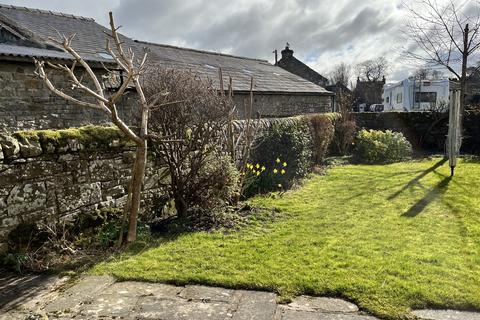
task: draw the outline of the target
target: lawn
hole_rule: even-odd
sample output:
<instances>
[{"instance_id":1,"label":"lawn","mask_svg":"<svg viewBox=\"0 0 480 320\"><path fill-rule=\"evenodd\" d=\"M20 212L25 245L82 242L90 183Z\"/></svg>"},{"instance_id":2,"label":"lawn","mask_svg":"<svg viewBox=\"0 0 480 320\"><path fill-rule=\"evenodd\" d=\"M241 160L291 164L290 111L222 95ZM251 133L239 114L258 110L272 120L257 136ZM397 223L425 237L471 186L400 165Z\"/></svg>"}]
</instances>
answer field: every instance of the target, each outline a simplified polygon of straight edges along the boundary
<instances>
[{"instance_id":1,"label":"lawn","mask_svg":"<svg viewBox=\"0 0 480 320\"><path fill-rule=\"evenodd\" d=\"M199 283L237 288L253 288L274 291L286 299L301 294L343 297L358 304L364 310L384 318L396 319L408 316L410 309L430 307L480 310L480 162L466 159L460 161L455 177L450 180L448 163L439 158L381 166L355 165L331 168L325 176L316 175L307 180L300 189L286 193L283 197L257 197L251 201L257 205L280 208L282 216L272 223L257 223L231 234L202 232L186 234L160 240L141 251L133 251L96 265L92 272L99 274L110 274L123 279L180 283Z\"/></svg>"}]
</instances>

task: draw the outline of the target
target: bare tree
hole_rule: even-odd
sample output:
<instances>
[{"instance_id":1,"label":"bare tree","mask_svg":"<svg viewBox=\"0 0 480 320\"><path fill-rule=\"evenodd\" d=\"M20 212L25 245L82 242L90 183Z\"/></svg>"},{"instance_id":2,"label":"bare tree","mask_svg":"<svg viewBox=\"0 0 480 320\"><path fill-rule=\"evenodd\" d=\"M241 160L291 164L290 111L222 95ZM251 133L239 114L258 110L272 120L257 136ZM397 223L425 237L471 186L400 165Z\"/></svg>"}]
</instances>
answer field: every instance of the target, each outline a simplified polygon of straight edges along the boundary
<instances>
[{"instance_id":1,"label":"bare tree","mask_svg":"<svg viewBox=\"0 0 480 320\"><path fill-rule=\"evenodd\" d=\"M443 72L439 70L425 67L421 67L415 71L413 76L417 79L424 80L430 80L441 79L443 76Z\"/></svg>"},{"instance_id":2,"label":"bare tree","mask_svg":"<svg viewBox=\"0 0 480 320\"><path fill-rule=\"evenodd\" d=\"M213 87L210 80L201 79L192 72L168 69L159 67L150 69L144 77L145 94L148 101L152 103L150 130L153 136L152 147L154 151L165 164L169 171L170 181L166 187L175 203L177 214L180 218L186 218L191 208L212 209L228 200L236 182L232 180L232 175L227 166L233 166L233 162L229 155L227 136L225 132L229 121L229 115L233 102L230 94L226 96ZM160 99L156 99L158 92L168 92L169 94ZM167 136L177 140L171 143L160 138ZM160 140L156 140L155 136L159 136ZM168 104L167 108L161 107Z\"/></svg>"},{"instance_id":3,"label":"bare tree","mask_svg":"<svg viewBox=\"0 0 480 320\"><path fill-rule=\"evenodd\" d=\"M389 66L388 62L385 57L377 57L379 58L367 60L360 63L356 66L357 76L364 81L368 81L372 82L381 80L382 78L386 76Z\"/></svg>"},{"instance_id":4,"label":"bare tree","mask_svg":"<svg viewBox=\"0 0 480 320\"><path fill-rule=\"evenodd\" d=\"M334 84L338 84L343 85L346 87L348 87L351 75L351 67L345 63L343 62L341 63L336 65L331 73L330 78L331 83Z\"/></svg>"},{"instance_id":5,"label":"bare tree","mask_svg":"<svg viewBox=\"0 0 480 320\"><path fill-rule=\"evenodd\" d=\"M140 77L144 73L147 57L146 52L141 59L136 59L132 47L125 51L115 25L112 13L109 12L110 30L107 36L105 49L111 56L120 70L126 74L121 85L114 93L108 93L91 67L71 45L75 35L63 36L62 40L52 38L48 39L60 46L64 51L72 56L74 62L69 66L62 64L35 60L36 68L36 73L43 81L49 90L58 96L79 106L101 111L108 116L111 120L136 146L136 152L128 194L128 199L124 207L125 221L128 214L129 218L128 231L126 241L130 242L136 240L137 218L140 206L142 184L144 179L147 157L147 127L150 107L147 103L140 82ZM122 96L127 88L134 85L138 98L138 109L140 121L138 133L133 130L119 117L116 104ZM52 83L46 70L45 64L54 69L63 72L72 83L72 88L80 91L88 98L84 100L78 99L58 88ZM84 81L83 77L77 77L79 65L89 80ZM122 240L122 233L119 239Z\"/></svg>"},{"instance_id":6,"label":"bare tree","mask_svg":"<svg viewBox=\"0 0 480 320\"><path fill-rule=\"evenodd\" d=\"M480 4L475 1L464 2L460 7L452 0L444 5L432 0L421 0L412 5L405 5L410 12L411 18L406 28L405 35L414 43L414 48L407 51L407 56L423 63L444 67L456 77L460 84L461 97L460 102L460 111L465 110L466 98L466 87L468 79L467 69L469 58L480 49Z\"/></svg>"}]
</instances>

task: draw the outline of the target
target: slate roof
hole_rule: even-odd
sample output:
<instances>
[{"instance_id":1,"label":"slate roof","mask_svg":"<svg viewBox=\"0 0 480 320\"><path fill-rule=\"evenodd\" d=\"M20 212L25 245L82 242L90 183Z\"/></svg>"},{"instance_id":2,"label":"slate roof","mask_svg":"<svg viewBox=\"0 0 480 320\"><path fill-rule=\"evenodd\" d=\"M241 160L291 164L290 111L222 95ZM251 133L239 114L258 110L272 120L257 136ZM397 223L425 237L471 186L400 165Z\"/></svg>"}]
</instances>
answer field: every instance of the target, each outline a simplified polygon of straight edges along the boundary
<instances>
[{"instance_id":1,"label":"slate roof","mask_svg":"<svg viewBox=\"0 0 480 320\"><path fill-rule=\"evenodd\" d=\"M255 59L185 48L143 42L137 41L138 44L148 48L149 56L149 60L154 62L163 66L190 70L203 76L210 78L216 86L219 86L219 68L223 69L224 87L228 88L228 77L232 77L234 91L248 91L250 87L250 80L253 76L255 85L254 90L258 92L271 93L279 92L293 94L298 93L309 94L332 94L319 86L270 63L265 60Z\"/></svg>"},{"instance_id":2,"label":"slate roof","mask_svg":"<svg viewBox=\"0 0 480 320\"><path fill-rule=\"evenodd\" d=\"M332 93L317 85L287 71L264 60L255 59L204 51L138 41L122 36L122 40L126 47L131 47L139 53L146 48L148 53L150 62L173 68L187 69L197 73L201 76L208 77L219 87L218 78L218 69L222 68L226 89L228 82L228 76L232 77L235 91L248 91L250 86L250 77L254 78L255 92L273 93L331 95ZM0 44L0 56L59 58L60 59L69 58L58 47L46 39L50 37L59 38L59 34L69 35L77 33L72 45L86 60L108 62L109 60L96 50L105 47L105 33L109 30L89 18L42 10L6 5L0 5L0 29L4 26L7 30L12 29L16 32L30 41L32 45L13 43L6 43Z\"/></svg>"},{"instance_id":3,"label":"slate roof","mask_svg":"<svg viewBox=\"0 0 480 320\"><path fill-rule=\"evenodd\" d=\"M95 19L56 12L0 4L0 23L9 27L25 38L31 41L31 45L25 45L15 46L17 43L6 43L12 45L9 47L4 45L1 52L13 56L17 56L21 57L26 55L32 46L36 46L44 50L43 51L31 50L30 55L42 54L38 57L63 58L63 52L60 47L47 39L50 37L60 40L62 35L71 36L69 35L76 34L72 44L73 48L83 56L86 60L106 62L110 60L106 58L105 46L106 38L105 33L110 30L93 21ZM126 37L122 36L121 40L125 42L128 47L134 45L133 40ZM62 54L54 53L59 50Z\"/></svg>"}]
</instances>

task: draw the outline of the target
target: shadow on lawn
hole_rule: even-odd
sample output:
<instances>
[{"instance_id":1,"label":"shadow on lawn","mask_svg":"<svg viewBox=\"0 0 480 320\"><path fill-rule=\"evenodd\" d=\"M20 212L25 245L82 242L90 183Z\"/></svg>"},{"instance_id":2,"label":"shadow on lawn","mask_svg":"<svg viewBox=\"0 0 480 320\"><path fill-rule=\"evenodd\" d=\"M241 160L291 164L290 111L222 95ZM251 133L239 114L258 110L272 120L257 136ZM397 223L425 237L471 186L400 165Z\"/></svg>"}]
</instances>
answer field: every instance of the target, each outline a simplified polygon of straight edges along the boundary
<instances>
[{"instance_id":1,"label":"shadow on lawn","mask_svg":"<svg viewBox=\"0 0 480 320\"><path fill-rule=\"evenodd\" d=\"M438 168L442 166L448 160L447 158L443 158L431 167L423 171L413 179L410 181L403 187L399 190L387 198L388 200L392 200L400 195L401 193L419 183L420 180L428 174L434 171Z\"/></svg>"},{"instance_id":2,"label":"shadow on lawn","mask_svg":"<svg viewBox=\"0 0 480 320\"><path fill-rule=\"evenodd\" d=\"M402 214L402 216L409 217L414 217L421 213L425 208L429 204L442 195L446 192L448 185L452 178L453 177L447 176L449 177L445 177L438 183L421 199L414 204L409 210Z\"/></svg>"},{"instance_id":3,"label":"shadow on lawn","mask_svg":"<svg viewBox=\"0 0 480 320\"><path fill-rule=\"evenodd\" d=\"M403 192L408 189L413 187L415 185L420 184L420 180L430 173L434 173L443 177L444 178L434 186L419 200L411 207L407 211L402 214L402 216L407 217L414 217L421 213L426 207L429 204L438 198L445 193L449 184L451 180L450 176L447 177L435 171L440 167L447 162L448 158L444 158L439 161L429 168L425 170L411 180L399 190L387 198L388 200L392 200L399 196Z\"/></svg>"}]
</instances>

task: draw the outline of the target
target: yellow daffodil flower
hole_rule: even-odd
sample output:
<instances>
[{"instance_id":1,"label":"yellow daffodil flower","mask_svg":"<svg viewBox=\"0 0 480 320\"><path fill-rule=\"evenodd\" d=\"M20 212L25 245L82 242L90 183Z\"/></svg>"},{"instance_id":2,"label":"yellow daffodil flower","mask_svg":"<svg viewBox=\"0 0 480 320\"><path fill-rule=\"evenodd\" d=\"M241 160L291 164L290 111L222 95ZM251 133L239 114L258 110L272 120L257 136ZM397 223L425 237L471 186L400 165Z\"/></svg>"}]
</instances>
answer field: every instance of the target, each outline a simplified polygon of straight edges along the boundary
<instances>
[{"instance_id":1,"label":"yellow daffodil flower","mask_svg":"<svg viewBox=\"0 0 480 320\"><path fill-rule=\"evenodd\" d=\"M273 173L277 174L275 173L278 173L278 171L279 170L275 169L274 168Z\"/></svg>"},{"instance_id":2,"label":"yellow daffodil flower","mask_svg":"<svg viewBox=\"0 0 480 320\"><path fill-rule=\"evenodd\" d=\"M258 172L257 170L256 175L259 176L261 172L259 170Z\"/></svg>"},{"instance_id":3,"label":"yellow daffodil flower","mask_svg":"<svg viewBox=\"0 0 480 320\"><path fill-rule=\"evenodd\" d=\"M264 166L262 166L261 169L262 172L266 170L266 167Z\"/></svg>"},{"instance_id":4,"label":"yellow daffodil flower","mask_svg":"<svg viewBox=\"0 0 480 320\"><path fill-rule=\"evenodd\" d=\"M281 173L282 175L286 173L287 172L283 169L282 168Z\"/></svg>"},{"instance_id":5,"label":"yellow daffodil flower","mask_svg":"<svg viewBox=\"0 0 480 320\"><path fill-rule=\"evenodd\" d=\"M287 167L287 163L285 162L283 162L283 167Z\"/></svg>"},{"instance_id":6,"label":"yellow daffodil flower","mask_svg":"<svg viewBox=\"0 0 480 320\"><path fill-rule=\"evenodd\" d=\"M276 160L276 163L280 163L281 161L278 157Z\"/></svg>"}]
</instances>

